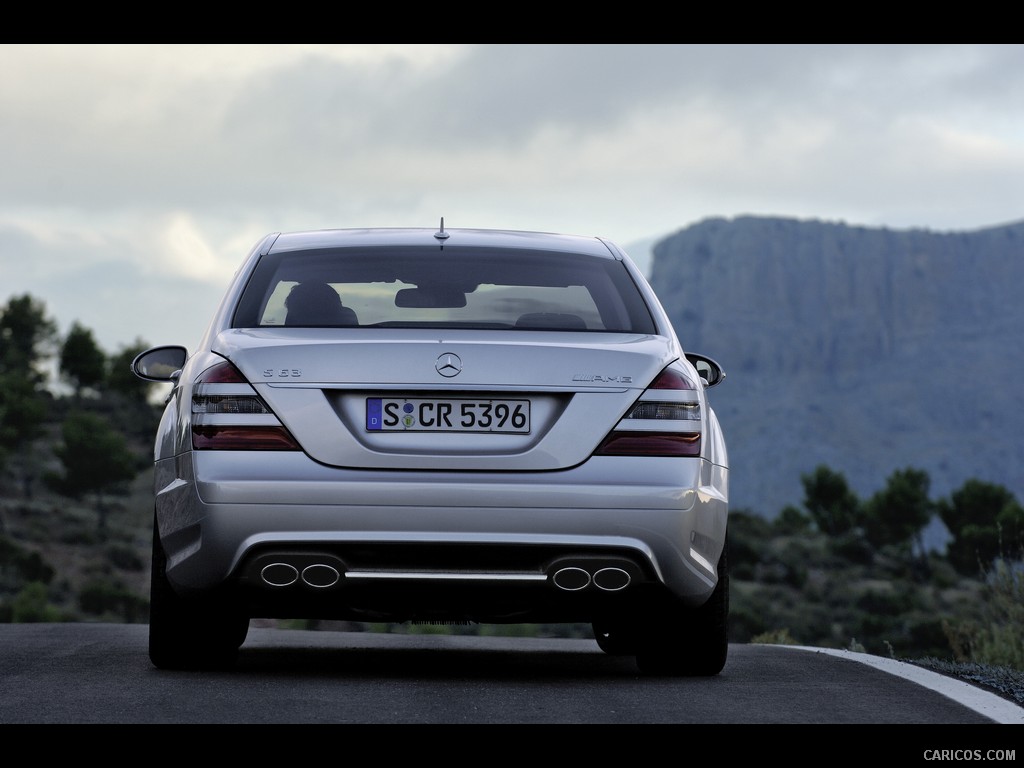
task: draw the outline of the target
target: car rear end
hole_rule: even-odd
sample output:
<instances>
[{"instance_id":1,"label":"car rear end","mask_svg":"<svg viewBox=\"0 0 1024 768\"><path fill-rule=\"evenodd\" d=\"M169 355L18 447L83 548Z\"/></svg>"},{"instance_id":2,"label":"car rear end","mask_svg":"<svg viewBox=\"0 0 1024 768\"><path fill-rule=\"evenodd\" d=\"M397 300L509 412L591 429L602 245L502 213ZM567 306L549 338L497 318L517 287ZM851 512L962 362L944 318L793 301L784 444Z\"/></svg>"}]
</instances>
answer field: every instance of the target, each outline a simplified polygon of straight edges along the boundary
<instances>
[{"instance_id":1,"label":"car rear end","mask_svg":"<svg viewBox=\"0 0 1024 768\"><path fill-rule=\"evenodd\" d=\"M186 601L217 593L245 616L439 622L590 622L637 640L622 647L663 664L672 654L632 630L702 609L721 588L720 569L726 544L728 472L724 440L700 379L643 276L615 246L598 239L484 231L356 230L268 237L243 266L202 346L184 365L158 437L156 523L168 585ZM344 302L346 321L305 311L300 322L288 295L312 283L328 285Z\"/></svg>"}]
</instances>

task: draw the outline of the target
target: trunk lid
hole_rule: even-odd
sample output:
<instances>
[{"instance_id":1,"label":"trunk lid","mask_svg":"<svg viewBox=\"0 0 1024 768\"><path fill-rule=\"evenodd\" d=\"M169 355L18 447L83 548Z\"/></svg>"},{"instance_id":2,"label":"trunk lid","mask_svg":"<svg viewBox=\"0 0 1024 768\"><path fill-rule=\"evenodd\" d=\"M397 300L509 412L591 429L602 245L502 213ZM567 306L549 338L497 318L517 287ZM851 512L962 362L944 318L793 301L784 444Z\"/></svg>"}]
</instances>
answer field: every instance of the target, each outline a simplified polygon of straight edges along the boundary
<instances>
[{"instance_id":1,"label":"trunk lid","mask_svg":"<svg viewBox=\"0 0 1024 768\"><path fill-rule=\"evenodd\" d=\"M354 468L461 470L551 470L575 466L586 459L658 373L679 355L672 341L662 336L617 333L368 329L273 329L224 330L216 339L212 350L232 361L311 457L327 465Z\"/></svg>"}]
</instances>

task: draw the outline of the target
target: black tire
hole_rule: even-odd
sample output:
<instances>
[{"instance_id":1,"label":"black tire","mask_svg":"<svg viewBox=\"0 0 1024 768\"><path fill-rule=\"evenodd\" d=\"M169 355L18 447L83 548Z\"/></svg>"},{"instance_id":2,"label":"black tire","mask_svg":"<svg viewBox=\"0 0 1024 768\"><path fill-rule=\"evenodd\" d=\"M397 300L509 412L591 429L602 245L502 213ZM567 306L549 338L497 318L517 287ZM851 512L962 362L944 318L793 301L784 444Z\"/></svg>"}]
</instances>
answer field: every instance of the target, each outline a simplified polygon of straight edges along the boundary
<instances>
[{"instance_id":1,"label":"black tire","mask_svg":"<svg viewBox=\"0 0 1024 768\"><path fill-rule=\"evenodd\" d=\"M638 644L636 659L640 671L646 675L711 676L719 674L725 666L728 653L729 576L728 557L728 541L727 539L717 567L718 582L711 596L703 605L695 609L676 606L664 608L661 615L651 620Z\"/></svg>"},{"instance_id":2,"label":"black tire","mask_svg":"<svg viewBox=\"0 0 1024 768\"><path fill-rule=\"evenodd\" d=\"M153 536L149 629L149 657L154 666L161 669L204 669L229 667L236 661L238 650L247 636L249 619L231 606L216 599L184 599L175 592L166 575L166 555L160 542L157 527L154 521Z\"/></svg>"}]
</instances>

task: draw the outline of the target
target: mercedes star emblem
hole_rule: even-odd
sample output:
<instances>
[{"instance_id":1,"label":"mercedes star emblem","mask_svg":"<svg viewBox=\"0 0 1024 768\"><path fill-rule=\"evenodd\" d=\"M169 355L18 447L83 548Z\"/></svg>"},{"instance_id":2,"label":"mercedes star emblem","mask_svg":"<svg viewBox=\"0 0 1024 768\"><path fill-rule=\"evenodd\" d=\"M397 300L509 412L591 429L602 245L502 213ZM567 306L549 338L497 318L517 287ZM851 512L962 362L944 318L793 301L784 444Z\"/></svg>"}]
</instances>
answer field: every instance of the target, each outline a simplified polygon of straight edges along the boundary
<instances>
[{"instance_id":1,"label":"mercedes star emblem","mask_svg":"<svg viewBox=\"0 0 1024 768\"><path fill-rule=\"evenodd\" d=\"M453 377L460 373L462 369L462 362L458 355L451 353L445 353L440 355L436 362L435 367L438 373L445 377Z\"/></svg>"}]
</instances>

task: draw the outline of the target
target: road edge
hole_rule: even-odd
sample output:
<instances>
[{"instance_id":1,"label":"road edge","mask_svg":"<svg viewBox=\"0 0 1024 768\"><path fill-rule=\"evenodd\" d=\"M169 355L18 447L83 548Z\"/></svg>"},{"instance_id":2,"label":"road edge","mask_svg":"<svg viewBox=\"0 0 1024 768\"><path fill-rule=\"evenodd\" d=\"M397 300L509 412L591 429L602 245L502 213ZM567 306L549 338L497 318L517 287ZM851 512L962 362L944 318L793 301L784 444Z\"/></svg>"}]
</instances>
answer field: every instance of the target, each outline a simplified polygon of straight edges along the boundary
<instances>
[{"instance_id":1,"label":"road edge","mask_svg":"<svg viewBox=\"0 0 1024 768\"><path fill-rule=\"evenodd\" d=\"M845 650L789 645L777 645L776 647L815 653L822 653L852 660L900 677L937 692L1001 724L1024 724L1024 708L1002 697L966 682L910 664L893 659Z\"/></svg>"}]
</instances>

